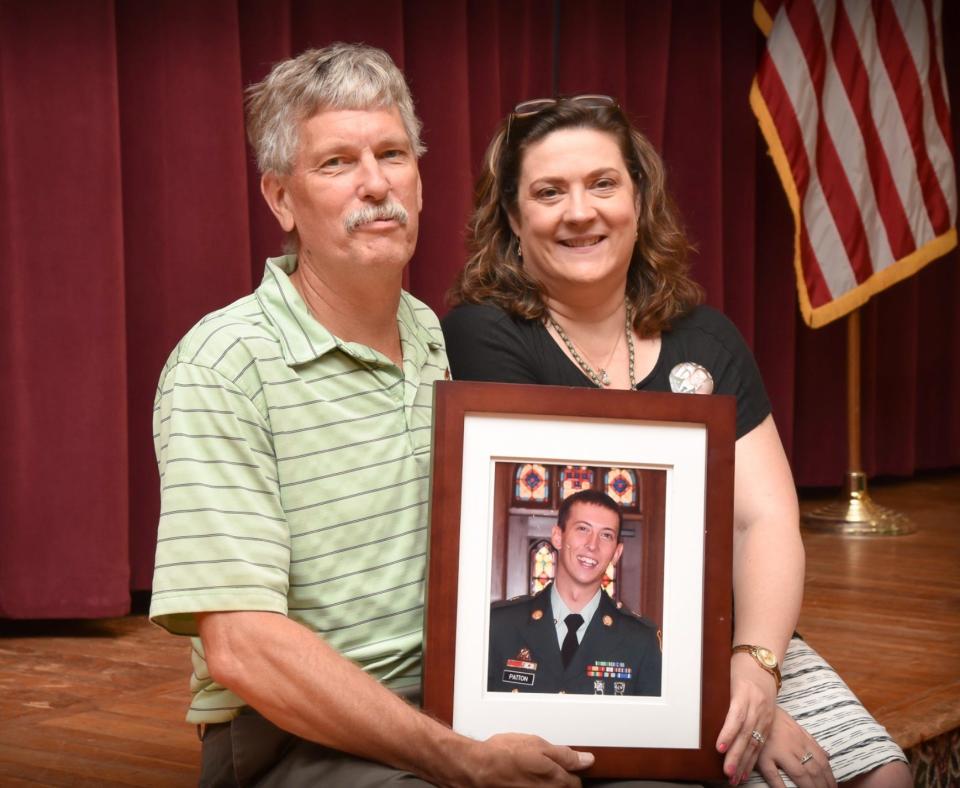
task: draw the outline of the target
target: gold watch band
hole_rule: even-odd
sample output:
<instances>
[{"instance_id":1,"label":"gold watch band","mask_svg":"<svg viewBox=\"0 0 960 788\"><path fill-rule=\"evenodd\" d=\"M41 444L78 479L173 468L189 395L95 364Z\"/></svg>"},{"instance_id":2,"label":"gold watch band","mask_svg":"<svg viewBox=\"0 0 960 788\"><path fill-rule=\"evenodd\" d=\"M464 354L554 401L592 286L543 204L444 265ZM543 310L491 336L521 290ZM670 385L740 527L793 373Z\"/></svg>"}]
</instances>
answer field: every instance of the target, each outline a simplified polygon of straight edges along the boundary
<instances>
[{"instance_id":1,"label":"gold watch band","mask_svg":"<svg viewBox=\"0 0 960 788\"><path fill-rule=\"evenodd\" d=\"M760 646L745 644L740 644L732 647L732 653L743 652L749 653L754 659L760 667L772 675L775 679L777 692L779 693L782 683L781 673L778 660L775 654L770 649Z\"/></svg>"}]
</instances>

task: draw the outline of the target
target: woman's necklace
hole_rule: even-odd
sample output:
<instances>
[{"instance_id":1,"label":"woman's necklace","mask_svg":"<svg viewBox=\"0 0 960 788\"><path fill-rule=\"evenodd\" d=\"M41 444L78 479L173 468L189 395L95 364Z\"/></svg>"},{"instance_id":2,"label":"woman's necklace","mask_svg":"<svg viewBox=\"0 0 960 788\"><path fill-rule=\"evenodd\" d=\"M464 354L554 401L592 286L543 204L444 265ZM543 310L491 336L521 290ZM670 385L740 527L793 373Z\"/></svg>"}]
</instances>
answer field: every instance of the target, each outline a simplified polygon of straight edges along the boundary
<instances>
[{"instance_id":1,"label":"woman's necklace","mask_svg":"<svg viewBox=\"0 0 960 788\"><path fill-rule=\"evenodd\" d=\"M607 370L599 366L596 371L584 358L561 326L548 310L548 321L569 350L572 357L591 381L599 387L608 387L612 384ZM630 388L635 386L635 351L631 326L630 311L629 306L626 310L624 334L625 333L628 350L628 369ZM619 335L617 341L608 358L607 366L614 354L619 343Z\"/></svg>"}]
</instances>

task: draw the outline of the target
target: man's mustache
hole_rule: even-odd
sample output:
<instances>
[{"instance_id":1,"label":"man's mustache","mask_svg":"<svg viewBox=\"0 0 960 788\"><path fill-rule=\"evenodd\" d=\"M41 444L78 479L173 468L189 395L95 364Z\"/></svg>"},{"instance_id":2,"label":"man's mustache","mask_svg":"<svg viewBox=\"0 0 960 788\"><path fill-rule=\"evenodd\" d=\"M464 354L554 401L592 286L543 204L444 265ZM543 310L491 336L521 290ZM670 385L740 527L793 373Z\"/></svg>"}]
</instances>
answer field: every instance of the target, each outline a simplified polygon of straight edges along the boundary
<instances>
[{"instance_id":1,"label":"man's mustache","mask_svg":"<svg viewBox=\"0 0 960 788\"><path fill-rule=\"evenodd\" d=\"M396 220L402 225L406 225L408 221L408 211L399 203L389 200L377 204L367 205L352 212L345 217L344 224L348 233L352 233L361 225L375 221L383 221Z\"/></svg>"}]
</instances>

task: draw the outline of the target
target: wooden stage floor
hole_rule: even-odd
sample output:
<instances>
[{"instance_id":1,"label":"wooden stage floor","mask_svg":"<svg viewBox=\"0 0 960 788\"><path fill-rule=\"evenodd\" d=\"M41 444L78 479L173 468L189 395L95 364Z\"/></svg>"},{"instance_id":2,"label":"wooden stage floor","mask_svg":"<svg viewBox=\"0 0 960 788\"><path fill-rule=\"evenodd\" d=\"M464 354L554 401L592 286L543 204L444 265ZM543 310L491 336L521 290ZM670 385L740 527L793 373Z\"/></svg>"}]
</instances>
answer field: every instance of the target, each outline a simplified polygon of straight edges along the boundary
<instances>
[{"instance_id":1,"label":"wooden stage floor","mask_svg":"<svg viewBox=\"0 0 960 788\"><path fill-rule=\"evenodd\" d=\"M0 785L99 786L195 786L200 748L194 729L183 722L190 666L187 642L162 633L139 616L101 621L0 622ZM807 588L799 631L832 663L869 708L905 749L960 725L960 472L871 487L875 500L911 515L921 529L916 535L892 538L848 538L804 532L807 555ZM825 499L804 500L804 509Z\"/></svg>"},{"instance_id":2,"label":"wooden stage floor","mask_svg":"<svg viewBox=\"0 0 960 788\"><path fill-rule=\"evenodd\" d=\"M904 750L960 726L960 473L948 475L924 476L905 483L872 486L870 492L875 501L909 515L920 529L916 534L894 537L842 537L805 531L803 537L807 555L805 598L798 630L835 668ZM801 505L804 511L830 499L805 499Z\"/></svg>"}]
</instances>

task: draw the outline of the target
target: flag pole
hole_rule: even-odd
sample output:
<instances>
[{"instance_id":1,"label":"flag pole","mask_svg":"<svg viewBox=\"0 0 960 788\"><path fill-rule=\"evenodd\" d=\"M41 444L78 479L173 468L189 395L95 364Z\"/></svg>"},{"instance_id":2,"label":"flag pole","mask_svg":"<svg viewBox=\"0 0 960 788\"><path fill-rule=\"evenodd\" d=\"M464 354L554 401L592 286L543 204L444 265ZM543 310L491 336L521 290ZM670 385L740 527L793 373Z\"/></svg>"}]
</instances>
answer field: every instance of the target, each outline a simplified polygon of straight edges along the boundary
<instances>
[{"instance_id":1,"label":"flag pole","mask_svg":"<svg viewBox=\"0 0 960 788\"><path fill-rule=\"evenodd\" d=\"M809 530L847 535L862 535L893 536L914 533L917 528L904 514L878 504L870 497L867 487L867 477L862 468L861 443L861 376L861 352L860 309L856 309L847 316L847 415L848 467L840 500L830 503L804 514L801 519L803 526Z\"/></svg>"}]
</instances>

